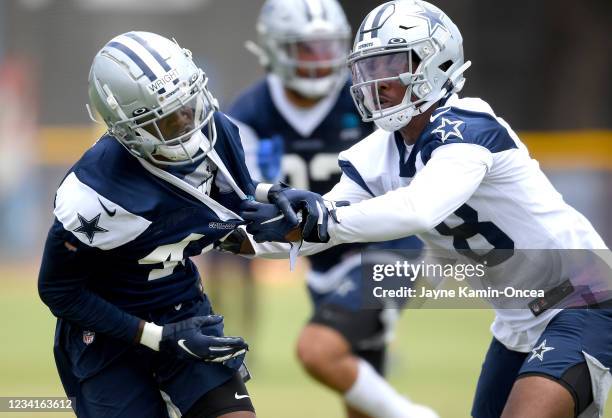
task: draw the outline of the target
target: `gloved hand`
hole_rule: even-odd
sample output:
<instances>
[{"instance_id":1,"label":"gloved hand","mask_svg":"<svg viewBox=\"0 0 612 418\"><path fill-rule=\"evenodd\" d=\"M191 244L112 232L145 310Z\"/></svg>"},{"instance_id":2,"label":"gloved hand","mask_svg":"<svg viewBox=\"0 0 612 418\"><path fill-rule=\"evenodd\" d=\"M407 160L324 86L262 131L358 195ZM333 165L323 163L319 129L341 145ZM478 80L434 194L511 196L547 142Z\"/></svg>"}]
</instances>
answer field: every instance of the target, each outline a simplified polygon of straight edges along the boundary
<instances>
[{"instance_id":1,"label":"gloved hand","mask_svg":"<svg viewBox=\"0 0 612 418\"><path fill-rule=\"evenodd\" d=\"M301 235L305 242L325 243L329 241L328 226L328 222L330 217L337 223L338 221L335 215L336 208L342 206L348 206L351 202L345 201L332 202L324 200L322 196L316 193L306 190L292 188L284 184L280 183L272 186L268 192L268 200L276 205L283 214L291 221L294 214L300 213L302 218L299 222L301 226Z\"/></svg>"},{"instance_id":2,"label":"gloved hand","mask_svg":"<svg viewBox=\"0 0 612 418\"><path fill-rule=\"evenodd\" d=\"M310 191L292 188L284 184L266 185L262 183L257 186L256 197L259 202L267 201L275 205L281 214L275 214L274 210L268 207L245 204L243 218L251 222L246 231L252 234L257 242L274 240L284 242L302 239L309 242L324 243L329 241L328 226L329 217L338 222L335 213L337 207L350 205L348 201L333 202L324 200L321 195ZM296 223L300 223L300 233L296 234L292 229ZM278 226L278 231L273 229Z\"/></svg>"},{"instance_id":3,"label":"gloved hand","mask_svg":"<svg viewBox=\"0 0 612 418\"><path fill-rule=\"evenodd\" d=\"M223 317L218 315L193 317L179 322L164 325L162 331L162 337L159 345L160 351L169 353L181 359L200 360L221 363L245 354L248 349L248 344L240 337L231 337L215 336L219 331L219 324L223 322Z\"/></svg>"},{"instance_id":4,"label":"gloved hand","mask_svg":"<svg viewBox=\"0 0 612 418\"><path fill-rule=\"evenodd\" d=\"M291 242L301 240L301 231L299 225L299 215L290 220L281 213L276 205L256 202L254 201L246 200L241 203L239 215L248 222L246 228L247 232L252 235L256 242L274 241L279 242ZM291 208L288 209L293 212Z\"/></svg>"}]
</instances>

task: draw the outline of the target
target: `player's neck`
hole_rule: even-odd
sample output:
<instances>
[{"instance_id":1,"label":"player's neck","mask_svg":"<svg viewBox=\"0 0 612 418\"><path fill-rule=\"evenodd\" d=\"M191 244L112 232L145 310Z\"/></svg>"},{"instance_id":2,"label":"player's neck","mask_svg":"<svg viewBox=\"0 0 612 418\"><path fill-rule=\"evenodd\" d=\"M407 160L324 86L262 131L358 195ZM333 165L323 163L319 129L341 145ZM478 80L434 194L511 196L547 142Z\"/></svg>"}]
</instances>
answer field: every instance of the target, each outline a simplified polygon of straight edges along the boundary
<instances>
[{"instance_id":1,"label":"player's neck","mask_svg":"<svg viewBox=\"0 0 612 418\"><path fill-rule=\"evenodd\" d=\"M316 105L322 98L311 98L305 97L301 95L293 90L286 88L284 88L285 95L290 102L297 107L302 108L310 108Z\"/></svg>"},{"instance_id":2,"label":"player's neck","mask_svg":"<svg viewBox=\"0 0 612 418\"><path fill-rule=\"evenodd\" d=\"M437 106L433 106L424 113L414 117L409 124L400 129L399 131L404 141L408 145L413 145L417 140L423 131L423 130L427 124L432 113L436 110Z\"/></svg>"}]
</instances>

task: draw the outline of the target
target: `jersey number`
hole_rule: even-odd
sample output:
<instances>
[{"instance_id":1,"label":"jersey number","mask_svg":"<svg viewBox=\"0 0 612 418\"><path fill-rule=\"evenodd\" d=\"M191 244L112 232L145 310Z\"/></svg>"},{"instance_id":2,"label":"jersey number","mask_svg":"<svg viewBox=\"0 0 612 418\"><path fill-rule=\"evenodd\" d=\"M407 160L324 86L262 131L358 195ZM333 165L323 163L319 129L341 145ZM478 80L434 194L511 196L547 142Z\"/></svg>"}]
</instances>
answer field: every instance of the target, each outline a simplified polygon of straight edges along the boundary
<instances>
[{"instance_id":1,"label":"jersey number","mask_svg":"<svg viewBox=\"0 0 612 418\"><path fill-rule=\"evenodd\" d=\"M338 164L338 153L321 153L317 154L308 162L298 154L285 154L282 159L282 173L288 177L288 180L292 187L303 189L309 189L309 177L314 181L324 181L328 180L335 174L340 174L341 170Z\"/></svg>"},{"instance_id":2,"label":"jersey number","mask_svg":"<svg viewBox=\"0 0 612 418\"><path fill-rule=\"evenodd\" d=\"M163 263L163 268L154 268L149 273L148 280L150 281L162 278L172 274L176 266L180 263L184 263L184 250L190 242L197 240L205 236L201 234L192 233L181 241L177 243L163 245L158 247L148 255L139 260L139 264L144 265L156 264Z\"/></svg>"},{"instance_id":3,"label":"jersey number","mask_svg":"<svg viewBox=\"0 0 612 418\"><path fill-rule=\"evenodd\" d=\"M464 204L453 213L465 222L455 227L451 228L443 222L434 228L443 236L453 236L453 246L461 253L478 262L485 262L489 266L500 264L512 256L514 248L514 241L494 224L490 221L478 222L478 212L466 204ZM473 237L478 234L482 235L494 248L494 249L482 255L476 253L469 246L468 239ZM509 251L494 251L496 250L511 250Z\"/></svg>"}]
</instances>

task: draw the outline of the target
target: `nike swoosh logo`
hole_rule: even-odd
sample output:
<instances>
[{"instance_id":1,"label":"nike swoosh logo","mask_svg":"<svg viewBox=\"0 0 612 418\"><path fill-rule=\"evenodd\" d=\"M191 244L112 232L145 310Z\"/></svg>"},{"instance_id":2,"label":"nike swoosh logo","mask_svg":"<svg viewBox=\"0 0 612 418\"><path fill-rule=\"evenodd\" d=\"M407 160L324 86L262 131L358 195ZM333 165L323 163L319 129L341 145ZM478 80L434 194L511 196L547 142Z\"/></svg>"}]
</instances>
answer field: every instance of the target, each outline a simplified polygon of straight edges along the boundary
<instances>
[{"instance_id":1,"label":"nike swoosh logo","mask_svg":"<svg viewBox=\"0 0 612 418\"><path fill-rule=\"evenodd\" d=\"M450 111L451 108L450 107L445 110L435 115L430 116L430 122L434 122L438 117L446 113L446 112Z\"/></svg>"},{"instance_id":2,"label":"nike swoosh logo","mask_svg":"<svg viewBox=\"0 0 612 418\"><path fill-rule=\"evenodd\" d=\"M199 356L186 347L185 342L187 340L183 339L181 339L177 342L180 347L193 356L199 359L201 357Z\"/></svg>"},{"instance_id":3,"label":"nike swoosh logo","mask_svg":"<svg viewBox=\"0 0 612 418\"><path fill-rule=\"evenodd\" d=\"M113 217L116 213L117 210L116 209L112 211L111 211L104 205L100 199L101 198L98 198L99 202L103 209L109 217Z\"/></svg>"},{"instance_id":4,"label":"nike swoosh logo","mask_svg":"<svg viewBox=\"0 0 612 418\"><path fill-rule=\"evenodd\" d=\"M247 395L239 395L236 391L235 394L235 399L239 400L241 399L248 398L251 396Z\"/></svg>"},{"instance_id":5,"label":"nike swoosh logo","mask_svg":"<svg viewBox=\"0 0 612 418\"><path fill-rule=\"evenodd\" d=\"M261 222L261 225L277 221L283 218L284 216L284 214L281 214L277 216L269 219L265 221Z\"/></svg>"}]
</instances>

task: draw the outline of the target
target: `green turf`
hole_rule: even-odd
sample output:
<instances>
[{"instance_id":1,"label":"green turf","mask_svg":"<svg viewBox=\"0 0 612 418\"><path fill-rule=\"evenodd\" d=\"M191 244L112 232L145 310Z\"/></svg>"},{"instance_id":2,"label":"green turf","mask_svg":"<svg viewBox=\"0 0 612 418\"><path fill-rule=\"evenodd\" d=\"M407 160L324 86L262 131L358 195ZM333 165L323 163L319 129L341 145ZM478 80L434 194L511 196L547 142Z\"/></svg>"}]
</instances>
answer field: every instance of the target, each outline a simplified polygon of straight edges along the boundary
<instances>
[{"instance_id":1,"label":"green turf","mask_svg":"<svg viewBox=\"0 0 612 418\"><path fill-rule=\"evenodd\" d=\"M399 390L417 401L431 405L444 417L467 417L484 353L490 340L489 328L492 312L483 310L406 310L398 326L398 337L391 347L389 378ZM259 284L257 288L259 296L255 330L245 330L241 312L235 312L231 303L224 303L228 333L249 334L252 350L249 356L253 379L248 385L260 418L283 418L342 417L342 411L337 397L311 380L300 370L294 355L294 342L301 326L308 316L310 307L301 282L296 281L290 284ZM2 335L0 350L0 396L61 396L62 391L54 366L51 350L55 320L37 298L34 280L26 277L20 280L2 275L0 299L0 328ZM241 289L233 283L224 294L236 294ZM54 417L66 417L72 415L44 413L35 416ZM28 414L0 414L1 418L13 416L23 418ZM612 417L609 407L607 417Z\"/></svg>"}]
</instances>

